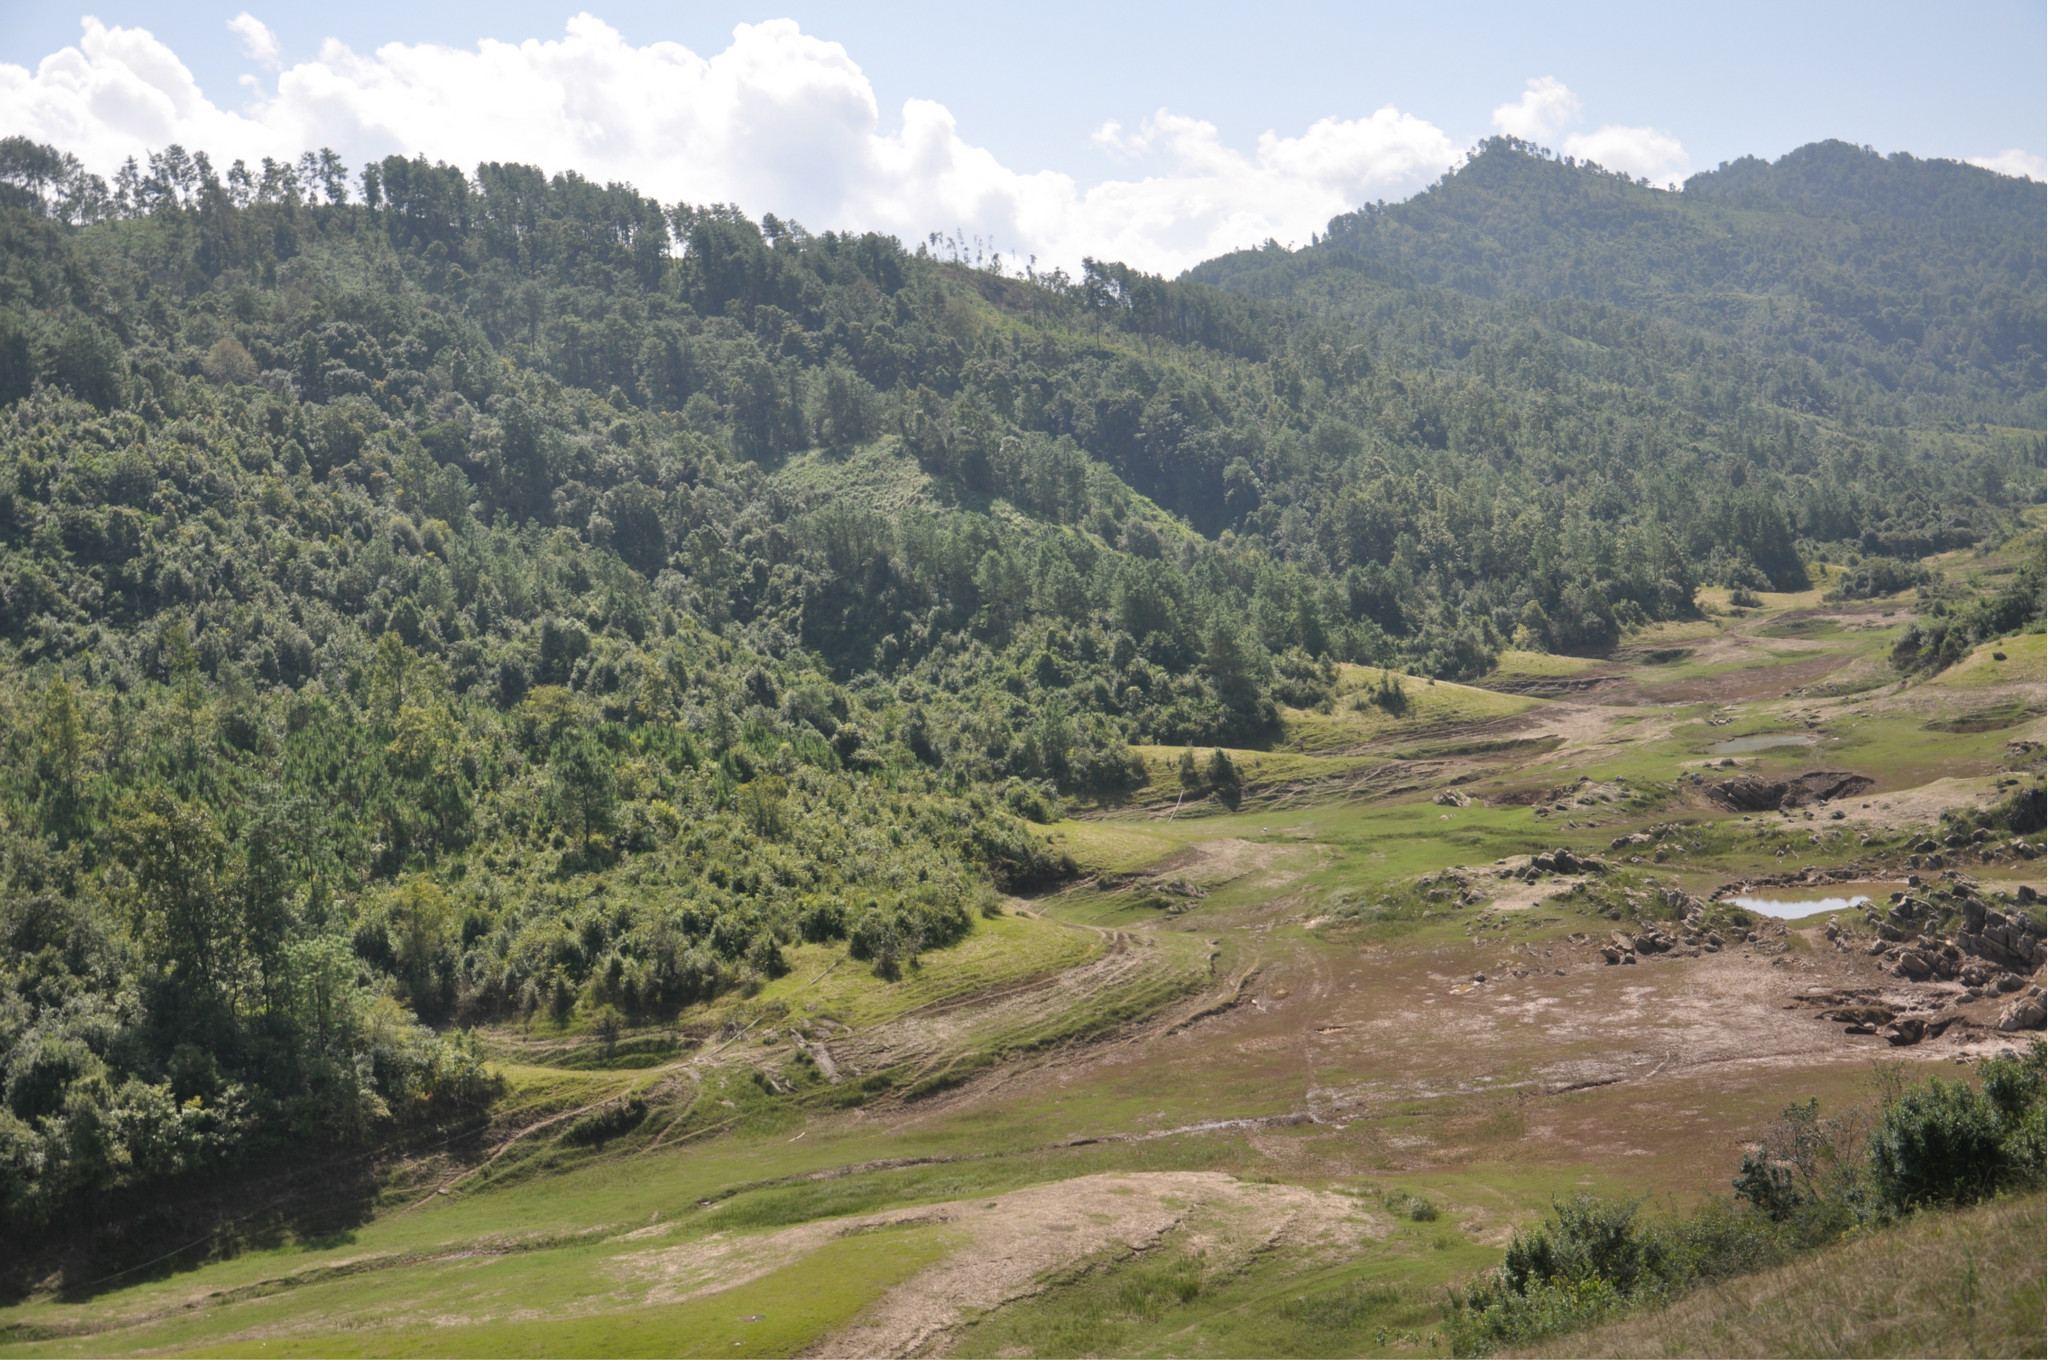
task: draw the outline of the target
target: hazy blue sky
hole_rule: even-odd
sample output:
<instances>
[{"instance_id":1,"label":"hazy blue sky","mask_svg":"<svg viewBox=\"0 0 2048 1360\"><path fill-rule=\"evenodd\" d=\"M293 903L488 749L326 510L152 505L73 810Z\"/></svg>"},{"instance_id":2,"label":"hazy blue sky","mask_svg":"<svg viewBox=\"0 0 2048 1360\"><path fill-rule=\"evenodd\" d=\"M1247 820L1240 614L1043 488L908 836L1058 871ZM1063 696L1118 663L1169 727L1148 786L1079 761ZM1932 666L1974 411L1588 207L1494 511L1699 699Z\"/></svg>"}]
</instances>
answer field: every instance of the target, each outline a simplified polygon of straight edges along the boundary
<instances>
[{"instance_id":1,"label":"hazy blue sky","mask_svg":"<svg viewBox=\"0 0 2048 1360\"><path fill-rule=\"evenodd\" d=\"M189 69L206 104L363 155L397 150L522 156L560 169L560 155L597 155L593 169L680 192L770 193L808 212L860 216L893 228L1008 194L999 210L974 209L975 221L1018 248L1108 229L1069 221L1052 228L1053 191L1020 208L1021 179L1056 171L1076 204L1104 185L1111 216L1152 215L1160 265L1266 222L1292 229L1331 201L1401 195L1440 172L1441 152L1509 126L1661 182L1747 152L1771 156L1826 136L1929 156L1986 159L2036 174L2048 143L2048 28L2040 0L1972 4L1456 5L1102 5L1057 1L980 13L966 6L656 4L361 0L343 4L133 0L0 7L0 62L23 70L0 73L0 115L79 144L88 161L163 134L199 139L192 120L140 122L89 41L100 91L90 127L54 104L50 83L22 86L48 55L79 44L88 13L108 29L146 29ZM614 130L633 116L615 107L586 116L586 139L523 151L436 133L448 110L378 125L371 106L393 80L412 92L462 81L420 54L394 68L341 70L320 58L323 39L337 39L367 61L383 44L436 44L475 53L479 40L563 42L569 18L583 8L617 34L591 81L626 89L635 54L667 41L745 69L734 109L750 110L815 76L834 88L791 95L769 150L692 139L728 115L698 102L660 129ZM951 189L904 189L920 141L903 116L913 98L950 112ZM820 76L786 31L775 55L739 62L733 27L791 18L804 39L841 44L857 73ZM845 100L867 100L869 144L822 139L799 151L806 119L862 116ZM649 147L687 143L675 166L781 158L782 176L651 166ZM1154 178L1184 187L1172 202L1123 189ZM1321 187L1294 200L1259 175ZM1250 198L1221 204L1212 171ZM1501 112L1546 77L1519 119ZM549 57L547 80L561 85L567 52ZM882 186L868 160L895 155ZM229 30L244 10L264 27ZM126 65L161 86L131 50ZM1182 221L1197 200L1211 215ZM1294 205L1259 214L1266 198ZM657 75L642 97L661 98Z\"/></svg>"}]
</instances>

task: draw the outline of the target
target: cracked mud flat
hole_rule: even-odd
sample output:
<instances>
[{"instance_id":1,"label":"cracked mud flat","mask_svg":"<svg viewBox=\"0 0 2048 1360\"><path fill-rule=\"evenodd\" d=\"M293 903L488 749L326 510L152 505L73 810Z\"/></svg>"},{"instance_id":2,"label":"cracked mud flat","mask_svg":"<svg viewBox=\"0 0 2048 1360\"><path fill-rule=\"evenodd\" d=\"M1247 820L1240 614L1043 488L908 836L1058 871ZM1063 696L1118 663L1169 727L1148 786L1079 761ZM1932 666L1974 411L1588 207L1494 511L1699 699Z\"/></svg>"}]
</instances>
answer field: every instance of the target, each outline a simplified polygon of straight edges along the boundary
<instances>
[{"instance_id":1,"label":"cracked mud flat","mask_svg":"<svg viewBox=\"0 0 2048 1360\"><path fill-rule=\"evenodd\" d=\"M1280 1244L1312 1253L1355 1249L1363 1238L1385 1236L1389 1223L1345 1196L1293 1186L1249 1183L1216 1171L1093 1175L1014 1191L988 1199L964 1200L801 1225L762 1235L712 1238L620 1257L612 1267L631 1282L648 1284L647 1304L676 1303L742 1285L804 1256L833 1239L903 1227L939 1227L952 1242L948 1256L888 1292L850 1325L809 1352L824 1355L907 1355L929 1353L952 1331L975 1316L1040 1291L1091 1263L1153 1249L1174 1232L1183 1248L1201 1254L1213 1268L1241 1260Z\"/></svg>"}]
</instances>

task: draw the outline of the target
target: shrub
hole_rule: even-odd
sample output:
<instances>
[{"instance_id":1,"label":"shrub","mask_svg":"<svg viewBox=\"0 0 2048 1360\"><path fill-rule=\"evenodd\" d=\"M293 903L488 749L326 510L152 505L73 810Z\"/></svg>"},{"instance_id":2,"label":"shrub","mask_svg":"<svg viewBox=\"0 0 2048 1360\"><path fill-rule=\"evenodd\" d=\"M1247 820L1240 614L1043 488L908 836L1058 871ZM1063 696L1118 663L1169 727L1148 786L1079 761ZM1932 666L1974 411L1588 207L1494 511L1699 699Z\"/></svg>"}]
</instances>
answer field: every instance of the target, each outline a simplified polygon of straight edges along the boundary
<instances>
[{"instance_id":1,"label":"shrub","mask_svg":"<svg viewBox=\"0 0 2048 1360\"><path fill-rule=\"evenodd\" d=\"M1384 1207L1391 1213L1414 1222L1433 1222L1440 1215L1436 1205L1426 1198L1409 1192L1396 1190L1388 1192L1383 1198Z\"/></svg>"},{"instance_id":2,"label":"shrub","mask_svg":"<svg viewBox=\"0 0 2048 1360\"><path fill-rule=\"evenodd\" d=\"M1823 1119L1817 1099L1789 1108L1769 1127L1734 1179L1735 1200L1710 1202L1688 1216L1659 1223L1642 1223L1633 1204L1581 1196L1557 1204L1544 1224L1514 1234L1499 1266L1451 1293L1442 1330L1455 1355L1477 1355L1596 1324L1625 1309L1663 1300L1698 1283L1749 1274L1862 1227L1923 1206L1967 1204L2007 1187L2040 1185L2048 1144L2043 1088L2048 1088L2048 1045L2037 1039L2021 1058L1995 1058L1982 1063L1980 1086L1938 1080L1891 1094L1881 1103L1866 1141L1864 1112Z\"/></svg>"},{"instance_id":3,"label":"shrub","mask_svg":"<svg viewBox=\"0 0 2048 1360\"><path fill-rule=\"evenodd\" d=\"M1400 679L1383 668L1377 685L1367 690L1366 695L1368 702L1395 717L1405 716L1410 706L1410 702Z\"/></svg>"},{"instance_id":4,"label":"shrub","mask_svg":"<svg viewBox=\"0 0 2048 1360\"><path fill-rule=\"evenodd\" d=\"M1829 595L1838 599L1866 599L1893 594L1927 584L1931 578L1927 569L1919 563L1884 556L1872 556L1864 559L1860 564L1846 572Z\"/></svg>"},{"instance_id":5,"label":"shrub","mask_svg":"<svg viewBox=\"0 0 2048 1360\"><path fill-rule=\"evenodd\" d=\"M2013 790L1996 808L1995 815L2014 835L2028 835L2043 830L2048 824L2048 791L2039 785L2027 785Z\"/></svg>"},{"instance_id":6,"label":"shrub","mask_svg":"<svg viewBox=\"0 0 2048 1360\"><path fill-rule=\"evenodd\" d=\"M649 1106L643 1097L636 1095L625 1101L602 1106L571 1121L558 1140L564 1144L582 1146L600 1145L634 1128L646 1118Z\"/></svg>"},{"instance_id":7,"label":"shrub","mask_svg":"<svg viewBox=\"0 0 2048 1360\"><path fill-rule=\"evenodd\" d=\"M1997 1105L1970 1084L1932 1079L1923 1087L1906 1090L1886 1106L1871 1140L1870 1166L1881 1199L1890 1210L1900 1212L1931 1203L1964 1204L1989 1196L2004 1178L2003 1125Z\"/></svg>"}]
</instances>

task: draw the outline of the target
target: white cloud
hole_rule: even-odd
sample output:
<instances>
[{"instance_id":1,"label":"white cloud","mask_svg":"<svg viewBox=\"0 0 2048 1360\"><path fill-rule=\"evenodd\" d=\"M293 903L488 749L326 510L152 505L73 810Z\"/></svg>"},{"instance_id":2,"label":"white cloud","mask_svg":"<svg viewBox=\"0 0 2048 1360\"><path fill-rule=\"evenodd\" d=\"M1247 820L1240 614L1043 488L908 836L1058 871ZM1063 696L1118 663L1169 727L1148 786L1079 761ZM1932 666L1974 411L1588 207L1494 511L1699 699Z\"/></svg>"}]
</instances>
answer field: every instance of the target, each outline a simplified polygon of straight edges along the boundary
<instances>
[{"instance_id":1,"label":"white cloud","mask_svg":"<svg viewBox=\"0 0 2048 1360\"><path fill-rule=\"evenodd\" d=\"M1502 133L1527 141L1545 144L1560 130L1576 118L1582 106L1579 98L1561 82L1550 76L1530 79L1520 101L1499 106L1492 111L1492 124Z\"/></svg>"},{"instance_id":2,"label":"white cloud","mask_svg":"<svg viewBox=\"0 0 2048 1360\"><path fill-rule=\"evenodd\" d=\"M1561 149L1568 154L1635 177L1646 177L1661 185L1676 184L1690 162L1679 140L1669 133L1650 127L1630 127L1608 124L1591 133L1574 134L1564 139ZM1498 131L1523 140L1548 145L1578 117L1582 106L1579 97L1555 77L1530 78L1520 100L1494 108L1491 121Z\"/></svg>"},{"instance_id":3,"label":"white cloud","mask_svg":"<svg viewBox=\"0 0 2048 1360\"><path fill-rule=\"evenodd\" d=\"M1967 163L2004 175L2041 181L2048 178L2048 161L2041 156L2016 148L2005 150L1995 155L1968 158Z\"/></svg>"},{"instance_id":4,"label":"white cloud","mask_svg":"<svg viewBox=\"0 0 2048 1360\"><path fill-rule=\"evenodd\" d=\"M287 67L240 112L212 104L173 52L147 32L85 20L82 41L47 58L33 71L0 63L0 127L64 147L101 172L171 141L210 152L217 164L331 145L349 161L415 151L471 168L482 160L514 160L632 182L662 200L728 201L824 227L885 230L915 242L934 229L962 228L1052 265L1095 254L1170 273L1226 250L1267 240L1303 241L1333 215L1374 197L1398 197L1437 176L1460 152L1438 127L1389 107L1360 119L1324 118L1295 137L1266 132L1249 155L1227 145L1213 125L1161 109L1135 132L1105 124L1096 144L1144 162L1144 175L1081 188L1066 174L1018 172L962 137L949 110L925 99L905 102L896 131L884 129L871 82L841 45L804 34L791 19L737 26L726 50L707 58L673 42L634 47L603 22L582 13L554 41L482 42L473 49L390 43L365 56L331 39L315 59ZM257 57L276 48L268 29L246 14L230 24Z\"/></svg>"},{"instance_id":5,"label":"white cloud","mask_svg":"<svg viewBox=\"0 0 2048 1360\"><path fill-rule=\"evenodd\" d=\"M273 32L264 24L245 10L227 22L227 28L241 38L246 55L267 66L275 66L281 58L281 47Z\"/></svg>"},{"instance_id":6,"label":"white cloud","mask_svg":"<svg viewBox=\"0 0 2048 1360\"><path fill-rule=\"evenodd\" d=\"M1574 135L1566 139L1563 150L1570 155L1595 162L1608 170L1624 172L1634 177L1647 178L1657 185L1669 187L1681 182L1690 161L1680 141L1672 134L1654 128L1606 125L1591 133Z\"/></svg>"}]
</instances>

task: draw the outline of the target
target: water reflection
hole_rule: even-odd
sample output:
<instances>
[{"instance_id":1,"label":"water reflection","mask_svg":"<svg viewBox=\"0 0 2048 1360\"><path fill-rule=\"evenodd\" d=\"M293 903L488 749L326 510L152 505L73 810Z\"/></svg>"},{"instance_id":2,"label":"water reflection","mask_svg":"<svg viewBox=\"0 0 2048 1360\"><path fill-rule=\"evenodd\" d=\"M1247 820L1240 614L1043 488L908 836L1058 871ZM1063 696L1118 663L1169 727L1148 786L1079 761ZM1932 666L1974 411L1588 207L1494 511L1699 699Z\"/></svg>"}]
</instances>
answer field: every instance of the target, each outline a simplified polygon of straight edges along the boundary
<instances>
[{"instance_id":1,"label":"water reflection","mask_svg":"<svg viewBox=\"0 0 2048 1360\"><path fill-rule=\"evenodd\" d=\"M1797 919L1812 915L1848 909L1868 904L1873 900L1867 895L1798 900L1790 900L1748 896L1735 896L1722 899L1752 911L1781 919Z\"/></svg>"}]
</instances>

